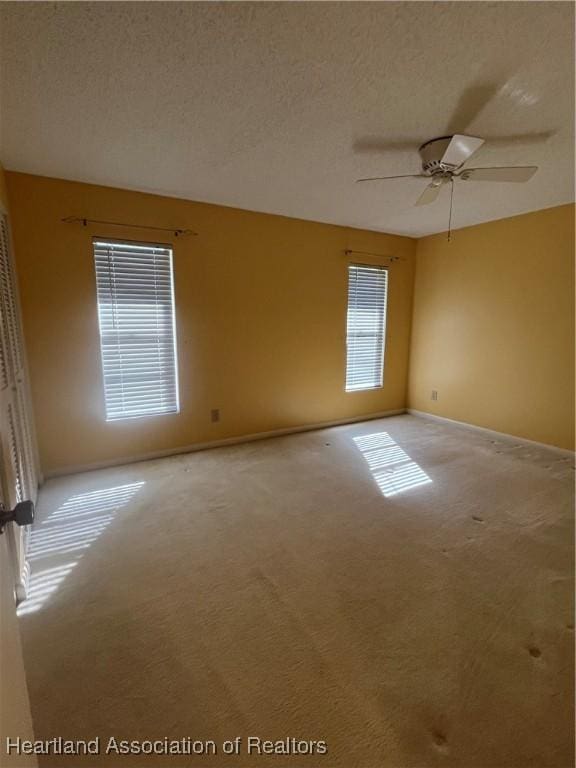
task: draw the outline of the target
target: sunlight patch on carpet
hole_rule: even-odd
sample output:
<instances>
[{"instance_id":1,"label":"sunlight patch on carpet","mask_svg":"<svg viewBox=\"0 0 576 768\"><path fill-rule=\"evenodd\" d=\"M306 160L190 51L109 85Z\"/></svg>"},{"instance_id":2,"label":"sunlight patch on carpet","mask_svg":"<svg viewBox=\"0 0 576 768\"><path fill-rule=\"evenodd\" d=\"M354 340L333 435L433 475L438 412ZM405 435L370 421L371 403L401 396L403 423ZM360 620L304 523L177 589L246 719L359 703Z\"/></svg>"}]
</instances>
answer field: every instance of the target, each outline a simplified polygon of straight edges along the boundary
<instances>
[{"instance_id":1,"label":"sunlight patch on carpet","mask_svg":"<svg viewBox=\"0 0 576 768\"><path fill-rule=\"evenodd\" d=\"M423 469L399 446L387 432L381 432L353 438L356 446L363 455L380 490L385 497L390 497L433 482Z\"/></svg>"},{"instance_id":2,"label":"sunlight patch on carpet","mask_svg":"<svg viewBox=\"0 0 576 768\"><path fill-rule=\"evenodd\" d=\"M58 589L76 566L81 558L100 536L113 520L119 509L125 506L144 485L144 481L104 489L100 489L72 496L48 516L46 520L35 524L31 532L28 556L32 571L29 582L27 599L18 606L17 613L21 616L38 611Z\"/></svg>"}]
</instances>

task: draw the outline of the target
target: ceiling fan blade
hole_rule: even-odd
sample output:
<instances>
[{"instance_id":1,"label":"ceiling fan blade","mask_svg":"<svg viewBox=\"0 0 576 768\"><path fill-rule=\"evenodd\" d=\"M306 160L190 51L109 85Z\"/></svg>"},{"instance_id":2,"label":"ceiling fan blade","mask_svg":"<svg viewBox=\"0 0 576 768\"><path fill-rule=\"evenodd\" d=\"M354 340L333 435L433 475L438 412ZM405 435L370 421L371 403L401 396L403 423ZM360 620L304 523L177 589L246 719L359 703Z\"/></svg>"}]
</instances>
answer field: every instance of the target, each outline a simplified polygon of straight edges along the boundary
<instances>
[{"instance_id":1,"label":"ceiling fan blade","mask_svg":"<svg viewBox=\"0 0 576 768\"><path fill-rule=\"evenodd\" d=\"M500 136L485 136L485 141L491 146L501 146L506 147L520 145L530 145L543 143L557 134L557 129L551 129L549 130L529 133L511 134Z\"/></svg>"},{"instance_id":2,"label":"ceiling fan blade","mask_svg":"<svg viewBox=\"0 0 576 768\"><path fill-rule=\"evenodd\" d=\"M379 177L373 177L357 179L356 183L362 182L393 179L412 178L429 178L421 174L410 174L408 175L399 175Z\"/></svg>"},{"instance_id":3,"label":"ceiling fan blade","mask_svg":"<svg viewBox=\"0 0 576 768\"><path fill-rule=\"evenodd\" d=\"M441 160L442 163L456 168L461 166L465 162L484 144L484 140L480 138L459 134L455 134L452 138Z\"/></svg>"},{"instance_id":4,"label":"ceiling fan blade","mask_svg":"<svg viewBox=\"0 0 576 768\"><path fill-rule=\"evenodd\" d=\"M493 79L485 82L478 82L466 89L460 96L447 128L447 133L452 134L468 129L469 127L492 99L497 95L501 87L498 81Z\"/></svg>"},{"instance_id":5,"label":"ceiling fan blade","mask_svg":"<svg viewBox=\"0 0 576 768\"><path fill-rule=\"evenodd\" d=\"M439 194L442 184L432 182L432 183L427 186L414 204L416 206L420 206L429 204L434 202L437 198Z\"/></svg>"},{"instance_id":6,"label":"ceiling fan blade","mask_svg":"<svg viewBox=\"0 0 576 768\"><path fill-rule=\"evenodd\" d=\"M417 138L413 140L408 140L396 138L392 138L389 140L385 140L381 137L375 136L369 136L356 140L353 145L353 151L361 153L374 153L395 152L402 151L406 152L410 151L412 152L417 150L418 146L422 143L421 139Z\"/></svg>"},{"instance_id":7,"label":"ceiling fan blade","mask_svg":"<svg viewBox=\"0 0 576 768\"><path fill-rule=\"evenodd\" d=\"M456 177L463 180L501 182L525 182L532 178L538 169L535 165L526 167L508 167L478 168L466 169Z\"/></svg>"}]
</instances>

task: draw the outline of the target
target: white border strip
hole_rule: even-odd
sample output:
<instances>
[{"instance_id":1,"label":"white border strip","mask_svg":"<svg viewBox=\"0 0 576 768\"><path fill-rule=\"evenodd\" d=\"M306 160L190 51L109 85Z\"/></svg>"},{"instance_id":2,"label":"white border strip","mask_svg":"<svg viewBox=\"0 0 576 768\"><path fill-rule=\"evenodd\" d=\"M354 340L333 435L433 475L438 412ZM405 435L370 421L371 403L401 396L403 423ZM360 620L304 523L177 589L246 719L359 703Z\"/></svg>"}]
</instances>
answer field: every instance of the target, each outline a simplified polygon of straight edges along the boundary
<instances>
[{"instance_id":1,"label":"white border strip","mask_svg":"<svg viewBox=\"0 0 576 768\"><path fill-rule=\"evenodd\" d=\"M406 408L401 408L336 420L306 425L284 428L268 431L204 442L181 447L131 456L83 465L62 468L44 473L44 478L47 479L144 461L176 455L190 453L219 447L230 446L281 436L322 429L399 415L406 413Z\"/></svg>"},{"instance_id":2,"label":"white border strip","mask_svg":"<svg viewBox=\"0 0 576 768\"><path fill-rule=\"evenodd\" d=\"M414 409L409 408L405 411L412 415L435 421L480 431L489 435L503 439L511 440L555 452L568 457L574 458L575 454L574 451L549 444L539 442L506 433L498 432L491 429L433 414Z\"/></svg>"}]
</instances>

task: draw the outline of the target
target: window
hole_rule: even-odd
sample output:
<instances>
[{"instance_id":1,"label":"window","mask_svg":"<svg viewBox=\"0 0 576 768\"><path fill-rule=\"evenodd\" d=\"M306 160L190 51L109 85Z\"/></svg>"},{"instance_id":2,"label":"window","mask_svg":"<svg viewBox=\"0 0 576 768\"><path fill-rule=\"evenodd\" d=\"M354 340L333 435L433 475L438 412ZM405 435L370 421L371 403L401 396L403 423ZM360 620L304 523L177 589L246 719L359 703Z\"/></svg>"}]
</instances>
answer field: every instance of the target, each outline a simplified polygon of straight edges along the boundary
<instances>
[{"instance_id":1,"label":"window","mask_svg":"<svg viewBox=\"0 0 576 768\"><path fill-rule=\"evenodd\" d=\"M96 240L93 244L96 274L101 351L107 421L179 412L175 331L172 256L172 249L166 246Z\"/></svg>"},{"instance_id":2,"label":"window","mask_svg":"<svg viewBox=\"0 0 576 768\"><path fill-rule=\"evenodd\" d=\"M354 391L382 387L383 373L387 287L387 270L382 267L362 265L349 265L348 272L347 354L346 391Z\"/></svg>"}]
</instances>

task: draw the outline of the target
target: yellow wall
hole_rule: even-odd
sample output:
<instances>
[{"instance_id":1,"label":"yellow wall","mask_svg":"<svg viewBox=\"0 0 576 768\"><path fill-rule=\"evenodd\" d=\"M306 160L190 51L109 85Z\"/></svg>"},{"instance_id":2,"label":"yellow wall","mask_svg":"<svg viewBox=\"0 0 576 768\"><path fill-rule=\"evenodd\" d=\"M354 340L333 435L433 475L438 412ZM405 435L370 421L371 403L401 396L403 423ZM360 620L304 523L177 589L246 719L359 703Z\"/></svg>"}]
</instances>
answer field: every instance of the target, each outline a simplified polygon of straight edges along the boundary
<instances>
[{"instance_id":1,"label":"yellow wall","mask_svg":"<svg viewBox=\"0 0 576 768\"><path fill-rule=\"evenodd\" d=\"M360 416L405 407L412 299L415 240L116 189L7 172L19 282L42 468L50 472L245 434ZM173 242L181 405L181 414L110 423L105 423L91 236ZM344 392L347 271L346 247L400 256L403 260L391 265L384 387L374 391L351 393ZM70 214L105 220L193 228L200 236L180 240L153 233L103 225L86 228L60 222ZM221 408L221 423L210 423L210 409Z\"/></svg>"},{"instance_id":2,"label":"yellow wall","mask_svg":"<svg viewBox=\"0 0 576 768\"><path fill-rule=\"evenodd\" d=\"M409 404L411 408L565 448L574 447L574 206L568 205L455 231L449 244L444 233L418 240L410 371ZM431 389L438 390L438 402L431 401Z\"/></svg>"}]
</instances>

